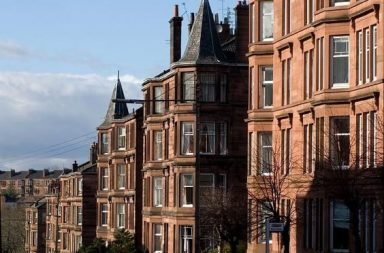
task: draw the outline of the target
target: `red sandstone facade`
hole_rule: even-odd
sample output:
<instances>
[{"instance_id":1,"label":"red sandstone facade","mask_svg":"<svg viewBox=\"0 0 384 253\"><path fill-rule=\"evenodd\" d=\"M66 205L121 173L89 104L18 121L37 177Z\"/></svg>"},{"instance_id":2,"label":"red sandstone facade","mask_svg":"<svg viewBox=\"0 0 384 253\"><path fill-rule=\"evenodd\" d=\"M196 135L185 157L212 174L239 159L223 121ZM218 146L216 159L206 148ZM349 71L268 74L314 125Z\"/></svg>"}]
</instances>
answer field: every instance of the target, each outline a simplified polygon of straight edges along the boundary
<instances>
[{"instance_id":1,"label":"red sandstone facade","mask_svg":"<svg viewBox=\"0 0 384 253\"><path fill-rule=\"evenodd\" d=\"M246 126L245 122L248 86L246 51L248 40L248 5L242 2L236 8L237 15L235 36L229 33L229 24L214 22L208 1L203 0L196 16L192 15L188 45L181 59L179 40L182 19L176 6L174 16L170 21L171 31L171 64L170 69L153 78L147 79L143 85L144 99L144 124L143 207L143 246L150 252L181 252L185 253L200 252L217 246L210 224L202 224L199 219L203 189L229 189L245 187L246 175ZM221 27L221 33L217 34L216 25ZM239 197L246 196L246 192L242 191Z\"/></svg>"},{"instance_id":2,"label":"red sandstone facade","mask_svg":"<svg viewBox=\"0 0 384 253\"><path fill-rule=\"evenodd\" d=\"M331 0L283 0L279 1L261 0L250 0L250 9L249 74L250 72L248 117L249 149L248 188L257 199L249 199L249 206L254 210L265 198L254 182L270 175L271 167L264 167L254 160L263 159L272 164L272 153L277 154L283 174L291 179L300 180L300 189L293 184L289 186L284 201L289 200L295 202L294 224L291 228L290 237L290 252L378 252L383 250L382 231L382 217L379 205L381 184L371 184L358 216L363 251L355 248L351 228L352 213L339 198L337 194L332 195L324 185L314 183L322 168L321 164L327 153L333 163L339 155L339 169L355 169L355 173L364 168L376 178L380 174L377 170L382 164L382 136L383 92L383 1ZM248 252L265 252L265 227L259 225L266 221L249 209L250 219L259 229L248 228ZM282 252L278 245L278 235L273 235L271 240L273 252ZM294 159L296 165L288 166ZM277 203L283 209L283 203Z\"/></svg>"},{"instance_id":3,"label":"red sandstone facade","mask_svg":"<svg viewBox=\"0 0 384 253\"><path fill-rule=\"evenodd\" d=\"M118 82L113 92L109 108L104 123L98 127L99 147L97 162L98 179L97 200L97 213L96 217L97 221L96 236L109 242L114 240L114 232L120 229L125 229L136 235L136 244L140 247L141 224L142 194L141 190L142 146L142 109L139 109L132 113L129 113L125 102L115 102L114 99L124 99L124 95L121 84L118 78Z\"/></svg>"}]
</instances>

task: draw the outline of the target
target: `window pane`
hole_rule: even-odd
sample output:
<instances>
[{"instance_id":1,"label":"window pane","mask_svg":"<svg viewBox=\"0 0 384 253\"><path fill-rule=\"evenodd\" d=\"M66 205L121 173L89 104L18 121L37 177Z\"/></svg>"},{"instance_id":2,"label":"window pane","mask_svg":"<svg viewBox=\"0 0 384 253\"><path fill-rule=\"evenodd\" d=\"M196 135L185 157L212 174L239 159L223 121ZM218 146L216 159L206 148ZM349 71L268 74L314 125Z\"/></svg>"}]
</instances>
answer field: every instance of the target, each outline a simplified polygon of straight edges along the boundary
<instances>
[{"instance_id":1,"label":"window pane","mask_svg":"<svg viewBox=\"0 0 384 253\"><path fill-rule=\"evenodd\" d=\"M333 84L348 84L349 66L349 41L347 36L342 36L344 37L333 37L333 49L332 68Z\"/></svg>"},{"instance_id":2,"label":"window pane","mask_svg":"<svg viewBox=\"0 0 384 253\"><path fill-rule=\"evenodd\" d=\"M193 123L185 122L183 122L182 125L182 139L181 148L182 154L190 155L194 153L194 134Z\"/></svg>"},{"instance_id":3,"label":"window pane","mask_svg":"<svg viewBox=\"0 0 384 253\"><path fill-rule=\"evenodd\" d=\"M154 113L162 113L163 111L163 106L164 102L162 100L164 99L163 92L163 88L161 87L154 87ZM161 101L158 101L159 100Z\"/></svg>"},{"instance_id":4,"label":"window pane","mask_svg":"<svg viewBox=\"0 0 384 253\"><path fill-rule=\"evenodd\" d=\"M203 122L201 123L200 136L200 152L204 154L214 154L215 152L215 123L211 122Z\"/></svg>"},{"instance_id":5,"label":"window pane","mask_svg":"<svg viewBox=\"0 0 384 253\"><path fill-rule=\"evenodd\" d=\"M339 201L334 201L333 204L333 248L336 249L348 249L349 247L349 235L348 237L349 231L349 210L348 208L343 202Z\"/></svg>"},{"instance_id":6,"label":"window pane","mask_svg":"<svg viewBox=\"0 0 384 253\"><path fill-rule=\"evenodd\" d=\"M190 72L188 72L182 74L182 78L183 94L183 100L186 102L192 102L194 101L190 101L195 99L195 86L194 73Z\"/></svg>"},{"instance_id":7,"label":"window pane","mask_svg":"<svg viewBox=\"0 0 384 253\"><path fill-rule=\"evenodd\" d=\"M199 77L200 81L200 100L204 102L214 102L215 100L215 73L201 73Z\"/></svg>"},{"instance_id":8,"label":"window pane","mask_svg":"<svg viewBox=\"0 0 384 253\"><path fill-rule=\"evenodd\" d=\"M273 17L273 1L262 1L261 4L262 15L261 24L262 27L261 32L261 40L266 41L273 40L273 25L274 21Z\"/></svg>"}]
</instances>

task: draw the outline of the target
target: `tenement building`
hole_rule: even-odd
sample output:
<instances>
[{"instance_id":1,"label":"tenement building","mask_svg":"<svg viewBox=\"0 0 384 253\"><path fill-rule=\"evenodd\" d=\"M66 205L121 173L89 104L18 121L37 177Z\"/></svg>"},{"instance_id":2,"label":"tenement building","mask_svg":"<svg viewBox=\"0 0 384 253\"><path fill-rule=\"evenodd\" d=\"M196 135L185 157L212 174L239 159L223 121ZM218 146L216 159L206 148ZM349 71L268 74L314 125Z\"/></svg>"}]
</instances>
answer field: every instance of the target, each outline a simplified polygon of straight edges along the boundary
<instances>
[{"instance_id":1,"label":"tenement building","mask_svg":"<svg viewBox=\"0 0 384 253\"><path fill-rule=\"evenodd\" d=\"M218 16L214 19L208 0L202 0L198 12L190 18L188 43L181 57L181 29L182 19L179 15L177 5L170 21L171 64L169 69L154 77L144 81L143 85L144 99L144 140L143 187L144 196L143 203L143 243L148 252L180 252L187 253L200 252L221 246L225 239L240 240L244 238L246 229L231 229L237 234L223 239L223 228L233 224L223 217L237 216L230 211L246 210L246 125L244 121L246 117L248 86L248 66L246 57L248 41L248 5L241 1L235 9L237 26L233 35L227 21L219 23ZM236 192L237 210L223 210L224 203L228 204L232 192ZM239 212L236 222L246 217L246 212ZM222 220L212 214L221 214Z\"/></svg>"},{"instance_id":2,"label":"tenement building","mask_svg":"<svg viewBox=\"0 0 384 253\"><path fill-rule=\"evenodd\" d=\"M384 1L378 0L250 0L249 72L248 139L249 149L248 178L249 197L248 204L249 225L248 230L248 252L265 252L266 245L270 245L271 252L280 252L284 249L293 252L378 252L383 250L382 187L383 145L383 43ZM267 235L267 230L279 229L283 231Z\"/></svg>"},{"instance_id":3,"label":"tenement building","mask_svg":"<svg viewBox=\"0 0 384 253\"><path fill-rule=\"evenodd\" d=\"M59 203L60 213L55 213L53 203L49 202L47 213L47 221L51 216L56 217L58 214L58 226L47 222L46 235L51 241L58 234L60 241L60 246L58 241L54 241L54 245L62 252L77 252L82 245L90 245L96 236L96 212L97 172L96 168L97 144L94 143L91 147L90 152L90 158L91 160L79 165L75 161L71 172L60 177L60 194ZM52 248L51 244L47 251Z\"/></svg>"},{"instance_id":4,"label":"tenement building","mask_svg":"<svg viewBox=\"0 0 384 253\"><path fill-rule=\"evenodd\" d=\"M26 216L25 223L26 232L25 235L25 252L37 253L41 253L45 252L45 241L46 209L46 201L44 197L31 205L25 209Z\"/></svg>"},{"instance_id":5,"label":"tenement building","mask_svg":"<svg viewBox=\"0 0 384 253\"><path fill-rule=\"evenodd\" d=\"M104 122L97 128L98 132L99 145L97 163L98 184L97 195L97 221L96 236L107 241L114 241L114 233L119 229L124 229L141 236L141 226L142 192L141 188L142 162L142 110L141 108L129 114L126 103L116 100L125 98L119 76L113 92L109 106ZM136 236L136 244L141 245L140 236Z\"/></svg>"}]
</instances>

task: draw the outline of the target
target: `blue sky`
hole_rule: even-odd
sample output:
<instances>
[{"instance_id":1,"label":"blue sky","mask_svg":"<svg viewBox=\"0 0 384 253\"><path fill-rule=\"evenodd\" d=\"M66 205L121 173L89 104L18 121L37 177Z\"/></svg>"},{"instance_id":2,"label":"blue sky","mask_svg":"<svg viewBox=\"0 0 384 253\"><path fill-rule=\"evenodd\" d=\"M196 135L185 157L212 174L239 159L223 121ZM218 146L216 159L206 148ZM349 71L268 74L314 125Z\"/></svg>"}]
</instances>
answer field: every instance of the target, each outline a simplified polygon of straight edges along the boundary
<instances>
[{"instance_id":1,"label":"blue sky","mask_svg":"<svg viewBox=\"0 0 384 253\"><path fill-rule=\"evenodd\" d=\"M184 14L183 29L183 46L187 41L186 29L190 12L196 12L201 0L163 0L159 1L105 0L68 0L64 1L44 0L2 0L0 11L0 119L0 169L56 168L69 167L73 160L86 161L90 144L96 140L95 129L102 122L116 78L116 71L120 70L123 87L127 97L141 97L140 87L143 79L156 75L169 66L169 20L173 13L173 5L179 4L180 14ZM232 0L210 0L213 12L226 13L229 6L232 13L237 1Z\"/></svg>"}]
</instances>

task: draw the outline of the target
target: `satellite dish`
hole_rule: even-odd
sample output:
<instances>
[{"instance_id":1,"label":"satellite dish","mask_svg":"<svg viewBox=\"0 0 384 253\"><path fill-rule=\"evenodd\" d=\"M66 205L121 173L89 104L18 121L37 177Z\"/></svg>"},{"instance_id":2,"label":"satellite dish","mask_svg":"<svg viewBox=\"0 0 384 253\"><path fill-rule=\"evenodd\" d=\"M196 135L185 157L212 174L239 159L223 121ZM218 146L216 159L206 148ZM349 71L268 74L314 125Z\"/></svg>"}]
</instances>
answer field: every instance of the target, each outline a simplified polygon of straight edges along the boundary
<instances>
[{"instance_id":1,"label":"satellite dish","mask_svg":"<svg viewBox=\"0 0 384 253\"><path fill-rule=\"evenodd\" d=\"M224 30L223 29L222 25L218 24L217 23L216 28L217 32L220 33Z\"/></svg>"}]
</instances>

